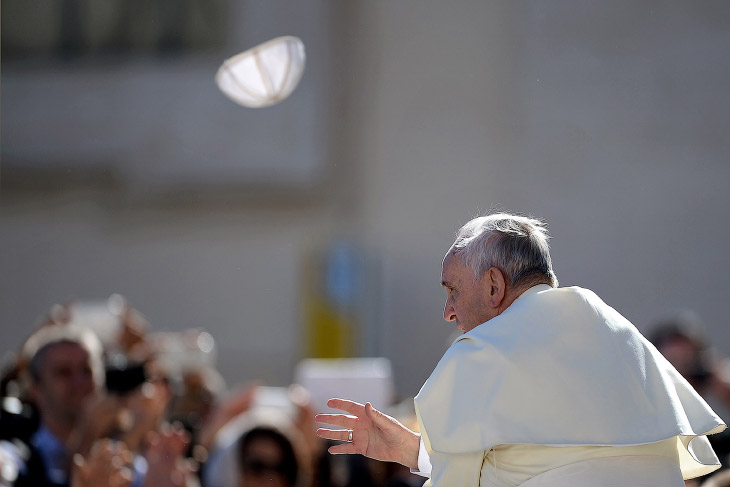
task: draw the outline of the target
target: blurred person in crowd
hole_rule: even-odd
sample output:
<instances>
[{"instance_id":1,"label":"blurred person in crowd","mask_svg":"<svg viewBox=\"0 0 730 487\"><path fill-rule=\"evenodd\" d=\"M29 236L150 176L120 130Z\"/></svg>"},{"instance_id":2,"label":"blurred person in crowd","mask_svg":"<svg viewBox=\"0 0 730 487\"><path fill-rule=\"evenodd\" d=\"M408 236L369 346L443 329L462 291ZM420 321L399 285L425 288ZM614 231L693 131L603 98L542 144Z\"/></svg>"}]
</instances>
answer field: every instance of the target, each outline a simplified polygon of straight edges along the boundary
<instances>
[{"instance_id":1,"label":"blurred person in crowd","mask_svg":"<svg viewBox=\"0 0 730 487\"><path fill-rule=\"evenodd\" d=\"M24 468L19 477L19 484L29 478L29 485L68 485L71 455L75 452L86 454L99 433L95 430L111 420L107 415L98 415L82 422L85 411L104 381L101 345L91 331L67 325L41 327L25 344L23 354L28 360L28 370L30 378L30 394L39 414L40 424L29 440L30 449L38 458L29 459L29 467L39 460L43 468ZM83 430L78 427L82 424L88 425Z\"/></svg>"},{"instance_id":2,"label":"blurred person in crowd","mask_svg":"<svg viewBox=\"0 0 730 487\"><path fill-rule=\"evenodd\" d=\"M294 487L297 483L300 468L294 450L293 444L284 433L272 427L258 426L243 434L239 441L238 448L240 475L238 487Z\"/></svg>"},{"instance_id":3,"label":"blurred person in crowd","mask_svg":"<svg viewBox=\"0 0 730 487\"><path fill-rule=\"evenodd\" d=\"M689 310L683 310L657 323L651 335L651 340L658 350L698 392L725 422L730 416L730 361L724 357L720 357L709 347L705 334L705 328L698 314ZM730 431L726 430L709 438L724 467L728 467L730 460Z\"/></svg>"},{"instance_id":4,"label":"blurred person in crowd","mask_svg":"<svg viewBox=\"0 0 730 487\"><path fill-rule=\"evenodd\" d=\"M723 470L712 475L699 485L701 487L730 487L730 470Z\"/></svg>"},{"instance_id":5,"label":"blurred person in crowd","mask_svg":"<svg viewBox=\"0 0 730 487\"><path fill-rule=\"evenodd\" d=\"M708 402L724 420L730 415L730 362L727 358L718 356L716 352L709 347L705 334L705 327L697 313L689 310L683 310L659 322L654 328L651 338L652 342L662 354L677 370Z\"/></svg>"},{"instance_id":6,"label":"blurred person in crowd","mask_svg":"<svg viewBox=\"0 0 730 487\"><path fill-rule=\"evenodd\" d=\"M348 458L347 467L348 479L344 486L349 487L421 487L426 480L424 477L412 473L409 468L398 463L381 461L370 458L359 456L353 456Z\"/></svg>"},{"instance_id":7,"label":"blurred person in crowd","mask_svg":"<svg viewBox=\"0 0 730 487\"><path fill-rule=\"evenodd\" d=\"M207 487L306 487L312 485L313 475L312 453L296 421L289 414L274 406L266 405L249 409L225 424L218 432L211 450L211 455L203 473L203 484ZM313 431L309 431L309 436L314 436Z\"/></svg>"},{"instance_id":8,"label":"blurred person in crowd","mask_svg":"<svg viewBox=\"0 0 730 487\"><path fill-rule=\"evenodd\" d=\"M148 344L146 331L149 325L146 319L139 311L132 307L124 296L114 293L108 299L99 301L73 300L63 303L54 304L39 320L31 337L38 331L52 326L70 324L91 330L101 343L103 356L109 362L120 355L126 362L127 358L137 362L146 361L153 354ZM23 401L29 400L26 384L21 378L27 369L29 358L21 354L5 366L0 383L0 394L4 397L15 397Z\"/></svg>"},{"instance_id":9,"label":"blurred person in crowd","mask_svg":"<svg viewBox=\"0 0 730 487\"><path fill-rule=\"evenodd\" d=\"M214 360L215 341L209 333L200 329L189 329L179 333L164 332L147 334L145 348L151 351L160 369L168 379L173 395L168 414L169 420L181 423L191 435L194 445L201 443L201 429L211 421L211 416L215 410L217 400L225 391L225 383L221 375L215 367Z\"/></svg>"},{"instance_id":10,"label":"blurred person in crowd","mask_svg":"<svg viewBox=\"0 0 730 487\"><path fill-rule=\"evenodd\" d=\"M2 433L7 439L24 445L16 485L70 485L71 458L84 458L92 455L92 445L100 439L113 438L133 453L132 469L136 486L182 486L180 476L186 483L194 470L184 463L178 444L188 445L190 437L180 428L172 428L160 432L171 394L164 380L153 373L153 364L120 364L104 371L101 343L92 331L73 323L46 323L25 342L19 362L24 362L28 378L30 399L38 412L37 429ZM146 462L144 456L153 455L157 451L163 451L173 462ZM89 461L92 466L102 462L103 456ZM151 435L157 435L156 444L150 443ZM98 467L88 471L99 472L104 468Z\"/></svg>"},{"instance_id":11,"label":"blurred person in crowd","mask_svg":"<svg viewBox=\"0 0 730 487\"><path fill-rule=\"evenodd\" d=\"M235 449L232 445L240 439L242 425L250 425L253 417L267 420L266 424L278 427L293 441L301 475L296 485L311 485L315 487L344 487L348 474L341 468L335 472L331 463L331 457L327 453L325 442L315 435L316 428L310 394L306 389L299 385L293 384L288 387L268 387L255 383L236 387L228 394L218 398L212 412L204 423L199 436L199 447L210 451L209 460L202 467L202 476L205 487L236 485L240 476L240 464L231 452Z\"/></svg>"},{"instance_id":12,"label":"blurred person in crowd","mask_svg":"<svg viewBox=\"0 0 730 487\"><path fill-rule=\"evenodd\" d=\"M201 428L208 423L214 411L216 398L222 393L224 386L219 373L210 367L205 367L198 370L191 370L183 372L175 385L173 398L168 415L170 421L181 423L191 435L194 444L200 444Z\"/></svg>"},{"instance_id":13,"label":"blurred person in crowd","mask_svg":"<svg viewBox=\"0 0 730 487\"><path fill-rule=\"evenodd\" d=\"M709 382L710 374L709 358L704 336L704 326L696 313L688 310L682 310L674 315L658 322L654 327L649 339L657 348L672 364L683 377L689 381L698 392L705 388Z\"/></svg>"},{"instance_id":14,"label":"blurred person in crowd","mask_svg":"<svg viewBox=\"0 0 730 487\"><path fill-rule=\"evenodd\" d=\"M629 485L683 487L685 479L715 471L720 465L705 435L723 431L725 424L662 355L623 317L592 292L578 287L560 288L552 268L545 223L536 219L504 213L475 218L462 227L443 260L441 282L447 294L443 317L464 333L449 348L415 399L420 435L371 406L333 398L327 404L348 414L318 414L317 421L346 429L320 428L319 436L346 442L330 448L331 453L358 453L377 459L399 462L430 477L430 486L489 486L560 487Z\"/></svg>"},{"instance_id":15,"label":"blurred person in crowd","mask_svg":"<svg viewBox=\"0 0 730 487\"><path fill-rule=\"evenodd\" d=\"M0 379L0 393L3 398L12 397L27 402L29 398L27 387L27 382L23 378L27 376L28 358L20 353L7 363L3 364L3 368L2 379ZM47 313L41 317L30 336L32 337L38 330L55 325L68 323L70 319L70 312L67 304L54 304ZM22 351L25 347L25 343L20 347ZM35 412L28 412L29 415Z\"/></svg>"}]
</instances>

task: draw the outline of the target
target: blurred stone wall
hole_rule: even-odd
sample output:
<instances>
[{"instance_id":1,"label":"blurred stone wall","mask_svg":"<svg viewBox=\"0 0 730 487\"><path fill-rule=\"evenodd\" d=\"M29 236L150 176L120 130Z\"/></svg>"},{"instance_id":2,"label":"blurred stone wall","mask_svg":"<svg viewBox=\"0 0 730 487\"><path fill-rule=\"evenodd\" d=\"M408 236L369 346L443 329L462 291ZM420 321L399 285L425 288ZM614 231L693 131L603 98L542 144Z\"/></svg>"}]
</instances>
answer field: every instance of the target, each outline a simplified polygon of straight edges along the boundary
<instances>
[{"instance_id":1,"label":"blurred stone wall","mask_svg":"<svg viewBox=\"0 0 730 487\"><path fill-rule=\"evenodd\" d=\"M24 141L39 160L13 164L4 148L21 116L29 127L46 117L73 122L87 111L61 112L68 100L24 114L21 101L7 99L13 73L3 60L2 121L3 152L0 209L0 351L12 350L51 303L71 297L104 297L113 292L125 293L159 330L204 326L218 339L220 367L229 383L259 377L277 385L291 380L293 364L303 356L302 269L310 252L344 235L374 255L378 292L372 296L373 312L361 320L360 341L393 361L399 395L414 395L446 347L453 329L440 318L444 296L439 284L440 261L458 227L471 217L494 208L523 212L546 218L550 226L555 269L562 284L590 287L646 332L655 321L680 308L694 308L703 318L715 347L730 354L730 330L724 322L730 260L725 252L730 230L725 221L730 204L730 96L730 5L722 1L662 4L654 2L464 2L311 2L311 12L288 13L279 26L266 24L267 11L246 22L263 33L307 31L309 64L299 92L271 111L244 111L216 94L211 80L221 56L199 61L198 78L209 76L210 104L252 126L263 120L301 134L305 178L292 178L280 156L299 152L278 139L254 137L249 142L258 162L269 153L278 165L263 177L255 170L191 185L197 169L205 180L205 168L186 167L188 177L171 184L147 184L161 174L138 162L132 178L121 171L46 168L41 174L44 140ZM176 137L202 141L194 149L232 157L225 146L206 146L198 133L206 124L178 123ZM156 80L171 76L169 62L149 62L141 89L160 90ZM91 146L124 166L127 153ZM58 73L35 67L41 79ZM245 23L244 8L230 16Z\"/></svg>"}]
</instances>

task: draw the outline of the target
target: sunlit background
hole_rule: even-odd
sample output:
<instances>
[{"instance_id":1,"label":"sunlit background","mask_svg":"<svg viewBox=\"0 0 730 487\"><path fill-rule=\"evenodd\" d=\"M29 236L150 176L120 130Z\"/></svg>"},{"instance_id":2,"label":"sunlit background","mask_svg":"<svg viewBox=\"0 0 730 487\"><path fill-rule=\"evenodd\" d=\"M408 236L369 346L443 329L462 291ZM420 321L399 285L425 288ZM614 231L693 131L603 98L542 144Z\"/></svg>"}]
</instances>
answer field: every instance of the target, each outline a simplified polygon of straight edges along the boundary
<instances>
[{"instance_id":1,"label":"sunlit background","mask_svg":"<svg viewBox=\"0 0 730 487\"><path fill-rule=\"evenodd\" d=\"M551 232L554 265L561 284L590 287L647 333L656 322L680 310L693 310L705 325L707 338L722 354L730 354L728 317L730 261L730 3L725 0L696 2L604 1L424 1L40 0L2 0L0 263L0 354L9 357L53 304L75 300L102 300L121 292L157 332L204 328L215 340L218 368L229 385L258 378L271 386L291 383L297 362L308 357L385 357L391 360L398 396L414 396L449 343L454 327L443 321L439 263L459 226L475 215L497 208L546 218ZM281 34L298 36L306 46L307 64L301 83L290 97L274 107L251 109L234 104L217 89L213 78L223 59Z\"/></svg>"}]
</instances>

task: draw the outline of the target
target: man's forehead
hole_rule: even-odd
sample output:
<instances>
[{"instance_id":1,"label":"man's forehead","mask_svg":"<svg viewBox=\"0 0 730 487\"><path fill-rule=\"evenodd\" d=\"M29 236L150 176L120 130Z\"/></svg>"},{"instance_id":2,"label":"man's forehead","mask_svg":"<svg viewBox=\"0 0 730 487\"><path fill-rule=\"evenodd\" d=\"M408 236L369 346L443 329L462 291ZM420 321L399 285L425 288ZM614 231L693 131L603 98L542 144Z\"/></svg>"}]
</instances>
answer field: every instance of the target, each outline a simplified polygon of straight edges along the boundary
<instances>
[{"instance_id":1,"label":"man's forehead","mask_svg":"<svg viewBox=\"0 0 730 487\"><path fill-rule=\"evenodd\" d=\"M445 254L445 255L442 260L442 269L452 265L455 260L456 260L455 255L451 249Z\"/></svg>"},{"instance_id":2,"label":"man's forehead","mask_svg":"<svg viewBox=\"0 0 730 487\"><path fill-rule=\"evenodd\" d=\"M447 253L442 262L442 270L441 275L442 285L452 284L459 279L460 272L465 267L461 261L452 253Z\"/></svg>"},{"instance_id":3,"label":"man's forehead","mask_svg":"<svg viewBox=\"0 0 730 487\"><path fill-rule=\"evenodd\" d=\"M87 360L90 356L87 350L80 344L73 342L61 342L59 343L55 343L49 346L46 352L46 359L51 360L54 362L60 362L71 361L82 357Z\"/></svg>"}]
</instances>

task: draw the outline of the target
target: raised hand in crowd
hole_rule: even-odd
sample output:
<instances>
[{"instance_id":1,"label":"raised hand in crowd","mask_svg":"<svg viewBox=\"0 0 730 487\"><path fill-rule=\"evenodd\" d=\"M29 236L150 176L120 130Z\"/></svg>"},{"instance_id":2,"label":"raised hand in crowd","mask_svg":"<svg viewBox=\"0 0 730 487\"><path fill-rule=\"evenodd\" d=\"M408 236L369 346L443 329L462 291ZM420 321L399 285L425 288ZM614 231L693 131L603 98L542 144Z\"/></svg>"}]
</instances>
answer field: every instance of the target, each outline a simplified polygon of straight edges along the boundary
<instances>
[{"instance_id":1,"label":"raised hand in crowd","mask_svg":"<svg viewBox=\"0 0 730 487\"><path fill-rule=\"evenodd\" d=\"M149 432L158 430L165 419L165 414L171 398L171 393L167 384L161 381L148 381L124 399L125 408L134 419L130 429L121 437L133 452L141 450Z\"/></svg>"},{"instance_id":2,"label":"raised hand in crowd","mask_svg":"<svg viewBox=\"0 0 730 487\"><path fill-rule=\"evenodd\" d=\"M148 469L145 478L145 487L177 487L190 486L197 466L183 456L190 443L190 435L184 430L180 424L174 424L164 423L158 432L149 432L145 454L148 465Z\"/></svg>"},{"instance_id":3,"label":"raised hand in crowd","mask_svg":"<svg viewBox=\"0 0 730 487\"><path fill-rule=\"evenodd\" d=\"M235 391L216 405L210 416L201 429L198 441L199 444L209 450L213 445L218 431L232 419L250 408L254 400L257 384L253 383L247 385L242 388Z\"/></svg>"},{"instance_id":4,"label":"raised hand in crowd","mask_svg":"<svg viewBox=\"0 0 730 487\"><path fill-rule=\"evenodd\" d=\"M86 456L97 441L105 437L127 430L131 425L131 417L129 412L122 407L121 399L117 396L100 393L91 398L84 406L82 416L84 420L78 422L68 441L69 452Z\"/></svg>"},{"instance_id":5,"label":"raised hand in crowd","mask_svg":"<svg viewBox=\"0 0 730 487\"><path fill-rule=\"evenodd\" d=\"M78 454L74 455L71 477L71 487L128 487L132 485L133 477L131 466L133 456L123 443L107 439L96 441L86 456Z\"/></svg>"}]
</instances>

